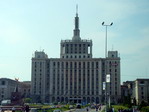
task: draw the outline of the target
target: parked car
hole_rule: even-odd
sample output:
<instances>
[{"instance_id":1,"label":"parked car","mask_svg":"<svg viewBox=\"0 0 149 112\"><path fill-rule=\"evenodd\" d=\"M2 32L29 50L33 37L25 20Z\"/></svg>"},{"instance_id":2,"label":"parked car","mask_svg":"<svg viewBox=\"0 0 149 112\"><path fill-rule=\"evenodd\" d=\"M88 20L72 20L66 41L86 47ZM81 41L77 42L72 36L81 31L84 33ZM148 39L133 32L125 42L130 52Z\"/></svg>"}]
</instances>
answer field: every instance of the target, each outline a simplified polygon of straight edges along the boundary
<instances>
[{"instance_id":1,"label":"parked car","mask_svg":"<svg viewBox=\"0 0 149 112\"><path fill-rule=\"evenodd\" d=\"M54 105L49 106L52 108L56 108L56 106Z\"/></svg>"},{"instance_id":2,"label":"parked car","mask_svg":"<svg viewBox=\"0 0 149 112\"><path fill-rule=\"evenodd\" d=\"M7 106L11 105L11 100L2 100L1 103L2 106Z\"/></svg>"},{"instance_id":3,"label":"parked car","mask_svg":"<svg viewBox=\"0 0 149 112\"><path fill-rule=\"evenodd\" d=\"M91 109L95 109L95 105L91 105Z\"/></svg>"},{"instance_id":4,"label":"parked car","mask_svg":"<svg viewBox=\"0 0 149 112\"><path fill-rule=\"evenodd\" d=\"M74 108L72 104L71 106L70 104L69 109L73 109Z\"/></svg>"},{"instance_id":5,"label":"parked car","mask_svg":"<svg viewBox=\"0 0 149 112\"><path fill-rule=\"evenodd\" d=\"M76 104L76 108L80 109L81 108L81 104Z\"/></svg>"}]
</instances>

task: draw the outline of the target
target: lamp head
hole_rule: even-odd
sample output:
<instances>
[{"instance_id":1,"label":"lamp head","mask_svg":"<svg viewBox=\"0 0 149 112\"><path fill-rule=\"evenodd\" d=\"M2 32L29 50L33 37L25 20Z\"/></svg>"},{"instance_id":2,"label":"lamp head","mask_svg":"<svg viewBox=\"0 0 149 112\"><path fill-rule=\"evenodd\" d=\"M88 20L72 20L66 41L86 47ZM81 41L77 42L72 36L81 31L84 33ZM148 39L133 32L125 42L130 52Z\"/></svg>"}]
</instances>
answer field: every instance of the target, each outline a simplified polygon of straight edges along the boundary
<instances>
[{"instance_id":1,"label":"lamp head","mask_svg":"<svg viewBox=\"0 0 149 112\"><path fill-rule=\"evenodd\" d=\"M112 26L113 25L113 21L110 25Z\"/></svg>"},{"instance_id":2,"label":"lamp head","mask_svg":"<svg viewBox=\"0 0 149 112\"><path fill-rule=\"evenodd\" d=\"M104 22L102 22L102 25L104 25Z\"/></svg>"}]
</instances>

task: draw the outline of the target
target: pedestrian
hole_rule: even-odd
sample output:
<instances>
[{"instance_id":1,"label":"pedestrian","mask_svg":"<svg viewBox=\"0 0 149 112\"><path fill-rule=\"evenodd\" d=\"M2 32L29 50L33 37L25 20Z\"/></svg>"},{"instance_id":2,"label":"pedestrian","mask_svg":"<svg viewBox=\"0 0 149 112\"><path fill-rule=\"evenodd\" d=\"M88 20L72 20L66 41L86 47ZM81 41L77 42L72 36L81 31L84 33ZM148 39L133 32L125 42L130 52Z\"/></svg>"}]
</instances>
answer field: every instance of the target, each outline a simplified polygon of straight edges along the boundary
<instances>
[{"instance_id":1,"label":"pedestrian","mask_svg":"<svg viewBox=\"0 0 149 112\"><path fill-rule=\"evenodd\" d=\"M2 108L0 106L0 112L3 112Z\"/></svg>"},{"instance_id":2,"label":"pedestrian","mask_svg":"<svg viewBox=\"0 0 149 112\"><path fill-rule=\"evenodd\" d=\"M14 106L12 109L12 112L16 112L14 111L16 110Z\"/></svg>"},{"instance_id":3,"label":"pedestrian","mask_svg":"<svg viewBox=\"0 0 149 112\"><path fill-rule=\"evenodd\" d=\"M22 112L26 111L25 110L24 104L21 108Z\"/></svg>"},{"instance_id":4,"label":"pedestrian","mask_svg":"<svg viewBox=\"0 0 149 112\"><path fill-rule=\"evenodd\" d=\"M98 106L96 106L96 112L98 111Z\"/></svg>"},{"instance_id":5,"label":"pedestrian","mask_svg":"<svg viewBox=\"0 0 149 112\"><path fill-rule=\"evenodd\" d=\"M87 106L86 111L88 112L89 110Z\"/></svg>"},{"instance_id":6,"label":"pedestrian","mask_svg":"<svg viewBox=\"0 0 149 112\"><path fill-rule=\"evenodd\" d=\"M112 106L112 112L114 112L114 108Z\"/></svg>"},{"instance_id":7,"label":"pedestrian","mask_svg":"<svg viewBox=\"0 0 149 112\"><path fill-rule=\"evenodd\" d=\"M25 112L29 112L29 110L30 110L28 105L26 105L25 108Z\"/></svg>"}]
</instances>

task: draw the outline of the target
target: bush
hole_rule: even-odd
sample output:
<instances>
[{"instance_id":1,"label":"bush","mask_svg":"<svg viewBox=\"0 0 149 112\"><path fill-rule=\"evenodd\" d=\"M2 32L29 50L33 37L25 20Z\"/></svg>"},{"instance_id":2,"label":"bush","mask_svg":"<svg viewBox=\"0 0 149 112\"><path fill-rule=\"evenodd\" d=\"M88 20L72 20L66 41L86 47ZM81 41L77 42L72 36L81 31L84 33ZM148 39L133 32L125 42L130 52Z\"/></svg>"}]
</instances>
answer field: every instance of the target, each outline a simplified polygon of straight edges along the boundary
<instances>
[{"instance_id":1,"label":"bush","mask_svg":"<svg viewBox=\"0 0 149 112\"><path fill-rule=\"evenodd\" d=\"M149 105L145 102L143 100L140 105L139 104L138 108L140 111L143 107L147 107Z\"/></svg>"},{"instance_id":2,"label":"bush","mask_svg":"<svg viewBox=\"0 0 149 112\"><path fill-rule=\"evenodd\" d=\"M30 98L25 98L24 101L24 103L31 103L32 101L32 99Z\"/></svg>"},{"instance_id":3,"label":"bush","mask_svg":"<svg viewBox=\"0 0 149 112\"><path fill-rule=\"evenodd\" d=\"M149 112L149 106L145 107L142 107L141 112Z\"/></svg>"}]
</instances>

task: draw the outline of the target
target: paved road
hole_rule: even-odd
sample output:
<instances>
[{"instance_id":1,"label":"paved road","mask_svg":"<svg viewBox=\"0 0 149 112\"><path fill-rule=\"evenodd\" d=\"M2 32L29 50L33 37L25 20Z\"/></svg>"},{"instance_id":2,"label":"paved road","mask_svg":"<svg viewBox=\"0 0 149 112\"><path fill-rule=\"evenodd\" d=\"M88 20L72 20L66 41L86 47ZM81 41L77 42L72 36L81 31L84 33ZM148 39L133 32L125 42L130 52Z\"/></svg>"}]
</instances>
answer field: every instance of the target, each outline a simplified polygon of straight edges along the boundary
<instances>
[{"instance_id":1,"label":"paved road","mask_svg":"<svg viewBox=\"0 0 149 112\"><path fill-rule=\"evenodd\" d=\"M6 111L2 111L5 112L13 112L10 110L4 110ZM1 111L0 110L0 112L1 112Z\"/></svg>"},{"instance_id":2,"label":"paved road","mask_svg":"<svg viewBox=\"0 0 149 112\"><path fill-rule=\"evenodd\" d=\"M67 111L64 112L87 112L87 111L85 107L84 109L74 109ZM96 109L89 109L89 111L88 112L101 112L105 107L106 106L102 106L101 110L96 111Z\"/></svg>"},{"instance_id":3,"label":"paved road","mask_svg":"<svg viewBox=\"0 0 149 112\"><path fill-rule=\"evenodd\" d=\"M84 109L74 109L66 111L64 112L87 112L87 111L85 107ZM101 110L96 111L96 109L89 109L89 111L88 112L101 112L105 107L106 106L102 106ZM8 111L4 111L7 112L13 112L9 110L6 110Z\"/></svg>"}]
</instances>

